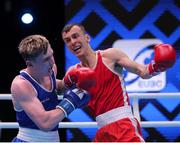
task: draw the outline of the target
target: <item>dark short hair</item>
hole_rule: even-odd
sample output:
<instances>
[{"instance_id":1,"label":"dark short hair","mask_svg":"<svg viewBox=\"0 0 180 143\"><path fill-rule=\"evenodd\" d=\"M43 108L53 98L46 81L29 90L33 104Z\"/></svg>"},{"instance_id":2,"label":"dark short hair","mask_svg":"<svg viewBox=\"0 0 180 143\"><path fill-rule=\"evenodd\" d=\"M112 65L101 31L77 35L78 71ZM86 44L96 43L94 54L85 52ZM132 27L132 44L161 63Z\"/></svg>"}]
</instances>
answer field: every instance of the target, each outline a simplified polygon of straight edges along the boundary
<instances>
[{"instance_id":1,"label":"dark short hair","mask_svg":"<svg viewBox=\"0 0 180 143\"><path fill-rule=\"evenodd\" d=\"M82 24L77 23L73 23L65 25L61 32L62 35L64 32L66 33L71 30L72 27L76 26L80 27L80 28L85 35L86 31L85 28Z\"/></svg>"}]
</instances>

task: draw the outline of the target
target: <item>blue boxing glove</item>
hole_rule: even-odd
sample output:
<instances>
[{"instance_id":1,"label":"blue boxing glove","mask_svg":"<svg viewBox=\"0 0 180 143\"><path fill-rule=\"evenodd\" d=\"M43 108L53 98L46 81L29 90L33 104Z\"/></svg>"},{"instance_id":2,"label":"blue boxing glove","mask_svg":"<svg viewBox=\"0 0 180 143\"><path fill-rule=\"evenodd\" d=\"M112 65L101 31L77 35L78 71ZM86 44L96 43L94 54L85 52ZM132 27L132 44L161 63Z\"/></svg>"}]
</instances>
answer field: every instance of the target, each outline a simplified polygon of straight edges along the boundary
<instances>
[{"instance_id":1,"label":"blue boxing glove","mask_svg":"<svg viewBox=\"0 0 180 143\"><path fill-rule=\"evenodd\" d=\"M90 99L90 95L84 90L80 89L76 87L75 87L68 89L65 93L63 99L57 106L57 108L59 108L63 110L65 114L66 118L74 109L78 108L82 108L87 105Z\"/></svg>"}]
</instances>

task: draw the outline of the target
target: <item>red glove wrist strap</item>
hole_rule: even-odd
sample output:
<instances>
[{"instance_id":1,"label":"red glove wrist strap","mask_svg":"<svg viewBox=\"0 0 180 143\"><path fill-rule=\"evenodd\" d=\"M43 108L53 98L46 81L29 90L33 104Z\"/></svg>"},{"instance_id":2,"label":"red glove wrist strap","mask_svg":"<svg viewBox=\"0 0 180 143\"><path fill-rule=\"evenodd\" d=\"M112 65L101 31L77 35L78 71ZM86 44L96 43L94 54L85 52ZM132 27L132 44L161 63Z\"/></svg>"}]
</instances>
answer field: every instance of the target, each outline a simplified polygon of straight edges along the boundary
<instances>
[{"instance_id":1,"label":"red glove wrist strap","mask_svg":"<svg viewBox=\"0 0 180 143\"><path fill-rule=\"evenodd\" d=\"M148 65L148 69L149 75L154 76L159 74L160 72L155 71L154 66L155 62L154 61L150 61L152 62Z\"/></svg>"}]
</instances>

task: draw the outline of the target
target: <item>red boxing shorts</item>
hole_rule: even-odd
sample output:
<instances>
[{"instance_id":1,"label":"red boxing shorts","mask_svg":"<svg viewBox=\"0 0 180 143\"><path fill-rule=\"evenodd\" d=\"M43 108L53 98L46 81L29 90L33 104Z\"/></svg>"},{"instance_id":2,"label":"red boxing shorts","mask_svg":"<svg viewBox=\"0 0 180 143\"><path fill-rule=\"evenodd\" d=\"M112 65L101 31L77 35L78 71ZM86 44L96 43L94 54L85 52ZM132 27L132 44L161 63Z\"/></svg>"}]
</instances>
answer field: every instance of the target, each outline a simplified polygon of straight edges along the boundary
<instances>
[{"instance_id":1,"label":"red boxing shorts","mask_svg":"<svg viewBox=\"0 0 180 143\"><path fill-rule=\"evenodd\" d=\"M138 122L135 118L133 118L135 119L125 118L118 121L112 123L105 126L104 126L98 130L94 139L94 142L144 142L144 138L143 140L142 135L139 123ZM133 125L136 124L136 126Z\"/></svg>"},{"instance_id":2,"label":"red boxing shorts","mask_svg":"<svg viewBox=\"0 0 180 143\"><path fill-rule=\"evenodd\" d=\"M130 110L130 107L126 106L128 107L123 106L125 107L120 107L107 112L98 116L97 116L96 120L100 128L97 132L95 137L93 141L96 142L145 142L143 138L142 139L142 134L141 130L140 125L137 119L135 118Z\"/></svg>"}]
</instances>

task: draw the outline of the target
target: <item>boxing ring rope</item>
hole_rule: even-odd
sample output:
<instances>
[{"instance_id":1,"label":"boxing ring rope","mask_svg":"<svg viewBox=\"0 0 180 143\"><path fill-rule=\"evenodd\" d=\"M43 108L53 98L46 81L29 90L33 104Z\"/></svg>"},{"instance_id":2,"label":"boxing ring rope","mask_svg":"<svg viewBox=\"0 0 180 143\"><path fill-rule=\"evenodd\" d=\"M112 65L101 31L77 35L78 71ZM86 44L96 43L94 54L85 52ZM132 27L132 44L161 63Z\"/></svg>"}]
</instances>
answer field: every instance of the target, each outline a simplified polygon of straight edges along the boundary
<instances>
[{"instance_id":1,"label":"boxing ring rope","mask_svg":"<svg viewBox=\"0 0 180 143\"><path fill-rule=\"evenodd\" d=\"M148 99L165 98L180 98L180 93L130 93L129 96L132 101L133 112L136 117L140 122L141 126L145 128L152 127L180 127L180 121L140 121L139 105L138 101L140 100L138 99ZM59 128L97 128L97 123L95 122L63 122L59 123ZM16 122L0 122L0 129L15 129L19 127L18 123ZM0 94L0 100L11 100L11 94ZM61 97L63 96L59 96L59 99L63 98Z\"/></svg>"}]
</instances>

